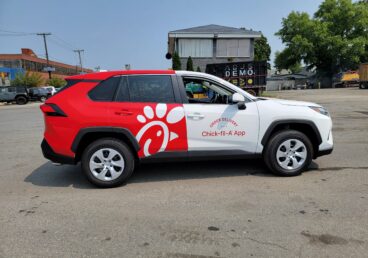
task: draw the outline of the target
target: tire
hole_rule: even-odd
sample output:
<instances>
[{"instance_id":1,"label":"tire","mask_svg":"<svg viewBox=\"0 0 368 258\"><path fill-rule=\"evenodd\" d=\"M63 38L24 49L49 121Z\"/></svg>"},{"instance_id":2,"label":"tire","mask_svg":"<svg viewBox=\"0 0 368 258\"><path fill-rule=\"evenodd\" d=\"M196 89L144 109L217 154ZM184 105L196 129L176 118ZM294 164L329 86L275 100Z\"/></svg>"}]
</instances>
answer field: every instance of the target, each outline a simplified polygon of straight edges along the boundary
<instances>
[{"instance_id":1,"label":"tire","mask_svg":"<svg viewBox=\"0 0 368 258\"><path fill-rule=\"evenodd\" d=\"M308 168L312 160L313 154L313 147L311 142L308 137L304 134L298 131L292 130L284 130L273 135L266 146L263 157L265 162L267 166L274 174L282 176L297 176L301 174L306 168ZM287 148L288 144L291 148L289 149Z\"/></svg>"},{"instance_id":2,"label":"tire","mask_svg":"<svg viewBox=\"0 0 368 258\"><path fill-rule=\"evenodd\" d=\"M19 105L23 105L27 103L28 101L26 97L22 96L18 96L17 98L16 96L16 100L15 98L17 104Z\"/></svg>"},{"instance_id":3,"label":"tire","mask_svg":"<svg viewBox=\"0 0 368 258\"><path fill-rule=\"evenodd\" d=\"M135 164L135 159L133 154L129 147L123 142L114 138L104 138L92 142L83 152L81 160L82 170L89 181L96 186L104 188L115 187L124 183L133 173ZM94 161L98 166L95 165L95 168L91 167Z\"/></svg>"},{"instance_id":4,"label":"tire","mask_svg":"<svg viewBox=\"0 0 368 258\"><path fill-rule=\"evenodd\" d=\"M44 96L41 96L39 100L40 102L44 102L48 99Z\"/></svg>"},{"instance_id":5,"label":"tire","mask_svg":"<svg viewBox=\"0 0 368 258\"><path fill-rule=\"evenodd\" d=\"M359 86L360 89L365 89L366 87L367 86L363 83L360 83Z\"/></svg>"}]
</instances>

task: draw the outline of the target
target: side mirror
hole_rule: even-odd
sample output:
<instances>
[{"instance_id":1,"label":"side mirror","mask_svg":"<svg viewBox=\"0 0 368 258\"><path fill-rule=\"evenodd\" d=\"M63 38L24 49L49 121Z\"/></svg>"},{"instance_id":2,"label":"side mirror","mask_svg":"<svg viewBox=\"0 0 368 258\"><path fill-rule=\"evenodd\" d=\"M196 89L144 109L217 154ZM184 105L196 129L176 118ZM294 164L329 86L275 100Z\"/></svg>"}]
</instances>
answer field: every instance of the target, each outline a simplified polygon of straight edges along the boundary
<instances>
[{"instance_id":1,"label":"side mirror","mask_svg":"<svg viewBox=\"0 0 368 258\"><path fill-rule=\"evenodd\" d=\"M242 95L238 93L234 93L232 96L232 103L235 104L241 102L245 102L245 99L243 95L242 97Z\"/></svg>"},{"instance_id":2,"label":"side mirror","mask_svg":"<svg viewBox=\"0 0 368 258\"><path fill-rule=\"evenodd\" d=\"M238 105L238 109L241 110L245 110L246 108L245 101L245 97L242 95L238 93L234 93L232 96L232 102L233 104L237 104Z\"/></svg>"}]
</instances>

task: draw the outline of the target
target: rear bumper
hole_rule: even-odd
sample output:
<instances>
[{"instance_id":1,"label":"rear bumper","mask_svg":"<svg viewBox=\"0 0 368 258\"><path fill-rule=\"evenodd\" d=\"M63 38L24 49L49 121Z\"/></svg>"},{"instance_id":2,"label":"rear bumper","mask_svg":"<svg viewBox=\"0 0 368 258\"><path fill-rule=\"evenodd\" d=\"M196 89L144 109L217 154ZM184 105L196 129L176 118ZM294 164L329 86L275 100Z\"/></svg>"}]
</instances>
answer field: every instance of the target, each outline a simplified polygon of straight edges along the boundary
<instances>
[{"instance_id":1,"label":"rear bumper","mask_svg":"<svg viewBox=\"0 0 368 258\"><path fill-rule=\"evenodd\" d=\"M76 164L75 159L72 157L62 155L55 153L51 147L45 139L42 140L41 146L42 152L44 157L55 163L66 164Z\"/></svg>"}]
</instances>

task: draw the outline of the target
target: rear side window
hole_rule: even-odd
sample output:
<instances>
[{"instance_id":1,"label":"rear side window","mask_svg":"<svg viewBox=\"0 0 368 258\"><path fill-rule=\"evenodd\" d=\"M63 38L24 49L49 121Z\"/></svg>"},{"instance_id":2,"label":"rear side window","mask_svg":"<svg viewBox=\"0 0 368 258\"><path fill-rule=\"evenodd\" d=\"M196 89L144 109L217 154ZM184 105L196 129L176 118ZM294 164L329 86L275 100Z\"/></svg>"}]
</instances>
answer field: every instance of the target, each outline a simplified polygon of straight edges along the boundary
<instances>
[{"instance_id":1,"label":"rear side window","mask_svg":"<svg viewBox=\"0 0 368 258\"><path fill-rule=\"evenodd\" d=\"M120 81L120 77L113 77L99 83L95 88L93 88L88 94L91 99L95 101L113 101L114 96L119 82Z\"/></svg>"},{"instance_id":2,"label":"rear side window","mask_svg":"<svg viewBox=\"0 0 368 258\"><path fill-rule=\"evenodd\" d=\"M130 99L131 102L143 102L170 103L174 103L175 101L173 89L172 80L170 76L164 75L146 75L142 76L128 76L128 84Z\"/></svg>"}]
</instances>

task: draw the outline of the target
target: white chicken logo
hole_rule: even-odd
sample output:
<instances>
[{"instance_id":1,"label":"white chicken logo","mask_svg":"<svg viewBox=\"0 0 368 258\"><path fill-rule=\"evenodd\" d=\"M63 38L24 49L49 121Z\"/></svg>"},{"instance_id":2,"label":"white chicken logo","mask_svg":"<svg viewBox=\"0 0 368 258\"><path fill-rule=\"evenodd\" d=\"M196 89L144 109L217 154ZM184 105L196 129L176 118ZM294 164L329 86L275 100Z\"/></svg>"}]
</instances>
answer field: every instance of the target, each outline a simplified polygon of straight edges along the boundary
<instances>
[{"instance_id":1,"label":"white chicken logo","mask_svg":"<svg viewBox=\"0 0 368 258\"><path fill-rule=\"evenodd\" d=\"M161 103L156 105L155 112L151 106L145 106L143 110L144 115L138 115L137 119L140 123L145 124L139 131L136 136L138 143L143 136L151 127L155 126L159 126L162 128L156 132L156 135L149 135L149 138L144 142L143 147L143 152L145 156L149 156L155 153L149 153L149 148L153 138L156 136L159 137L163 134L163 140L161 146L157 152L165 151L168 143L174 139L178 138L178 134L174 132L169 130L169 124L174 124L180 122L184 117L184 111L183 107L175 107L167 114L165 122L157 119L157 118L161 119L166 116L167 110L167 105Z\"/></svg>"}]
</instances>

